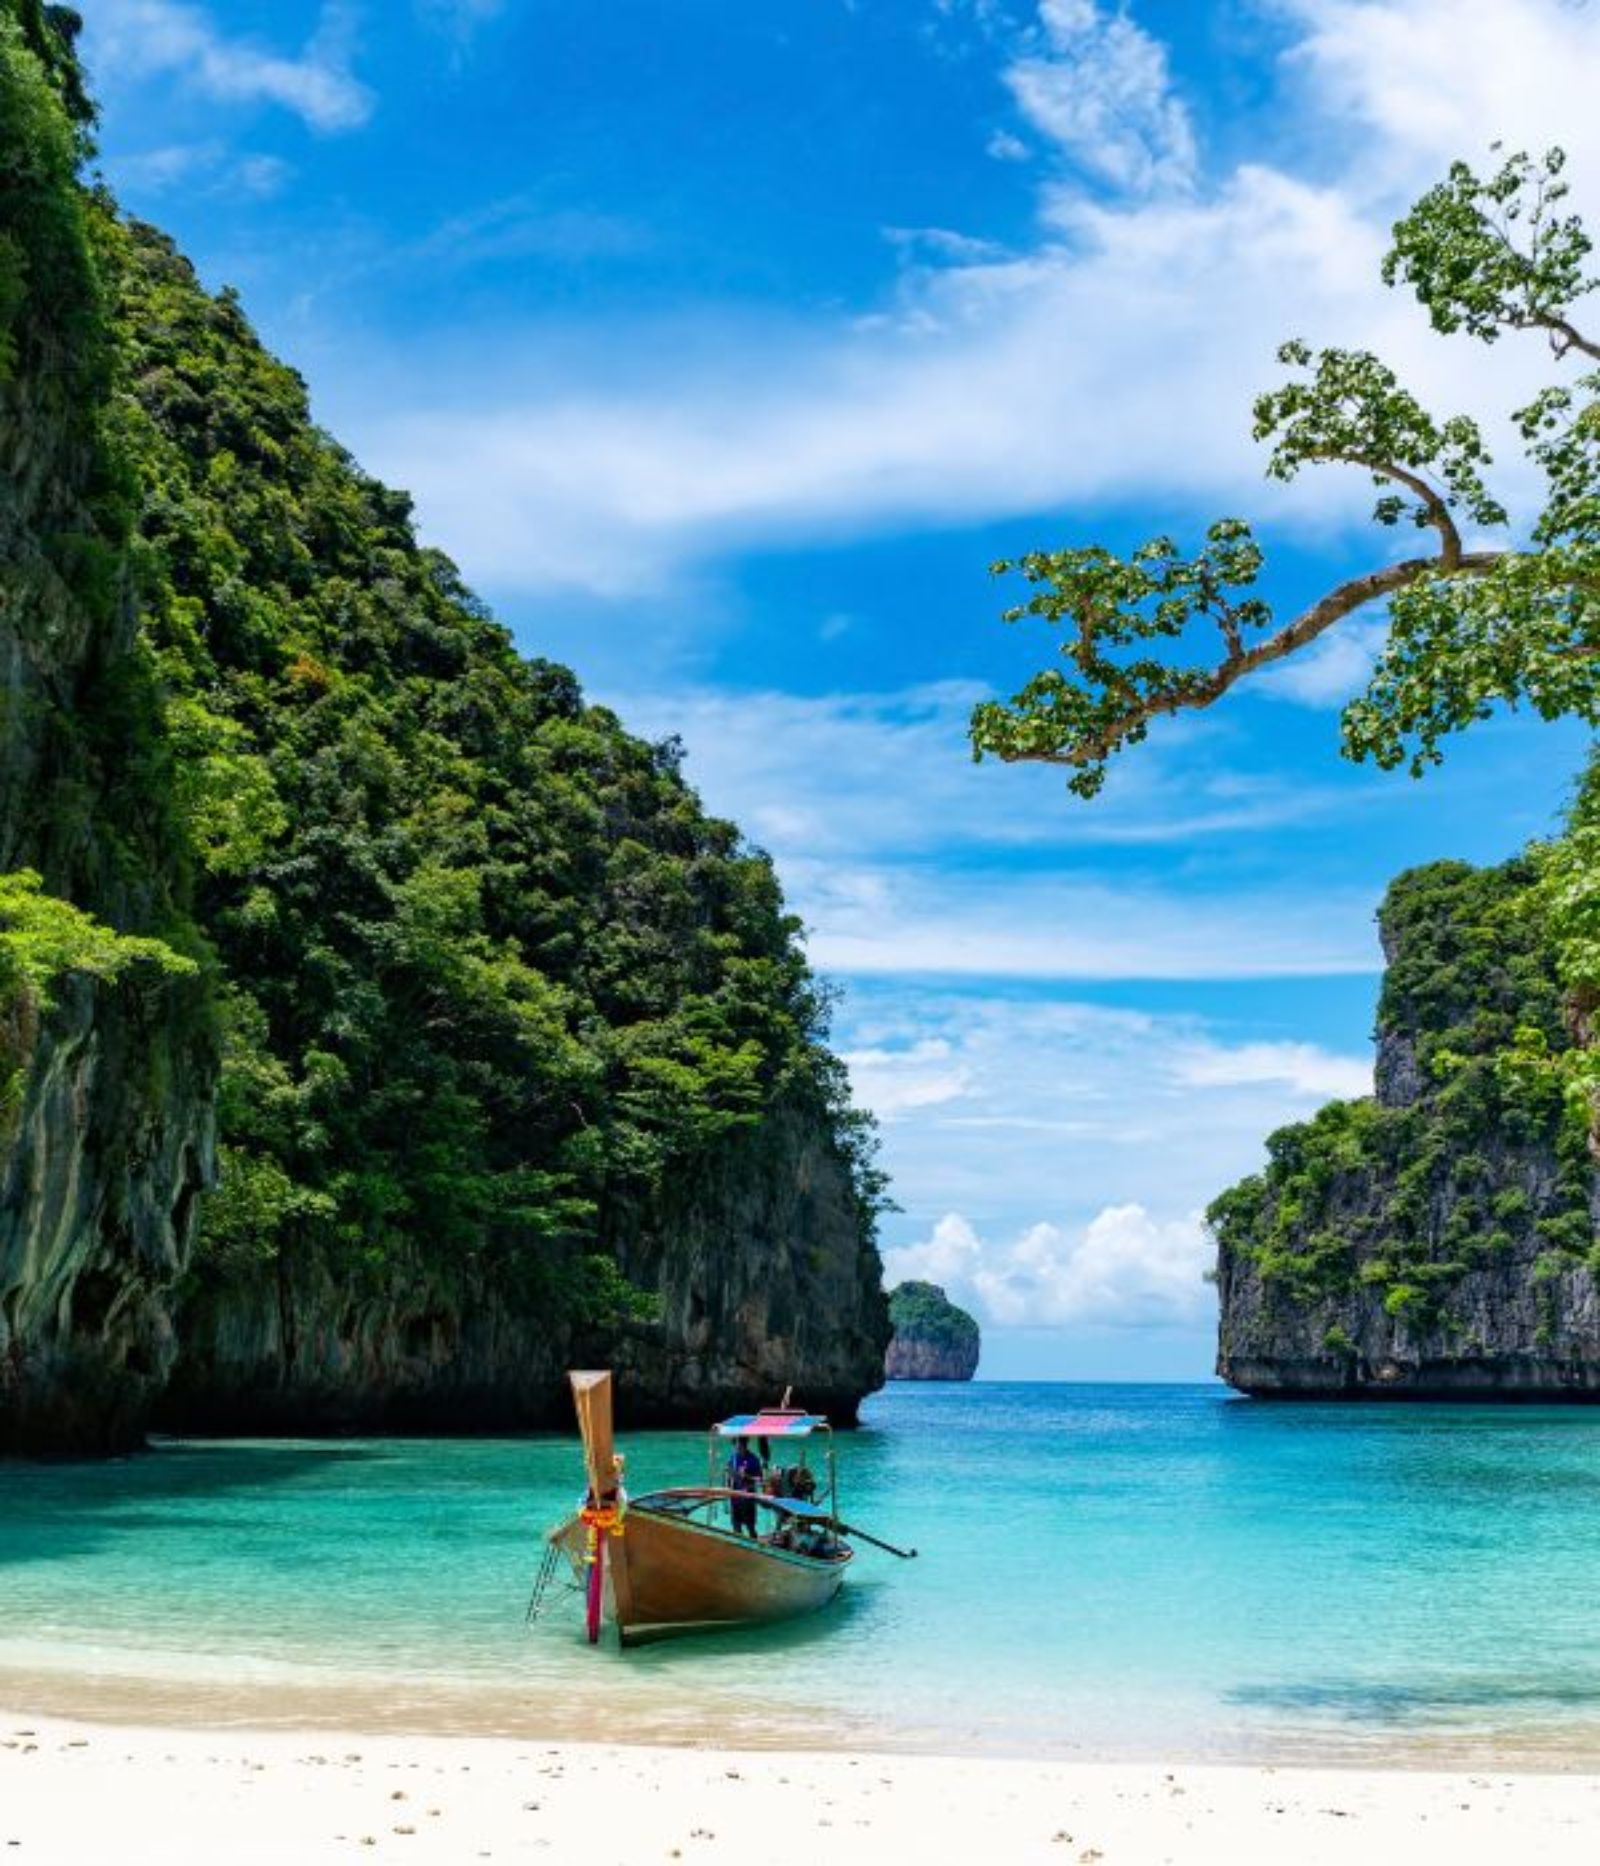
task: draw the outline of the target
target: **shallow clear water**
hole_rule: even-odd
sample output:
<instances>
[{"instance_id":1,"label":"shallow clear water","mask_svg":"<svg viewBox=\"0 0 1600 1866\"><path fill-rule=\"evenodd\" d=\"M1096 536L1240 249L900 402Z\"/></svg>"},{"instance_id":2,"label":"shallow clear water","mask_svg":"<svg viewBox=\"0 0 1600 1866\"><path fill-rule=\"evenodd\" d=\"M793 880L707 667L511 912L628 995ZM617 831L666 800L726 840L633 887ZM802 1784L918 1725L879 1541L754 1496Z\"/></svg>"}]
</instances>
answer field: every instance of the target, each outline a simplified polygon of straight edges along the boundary
<instances>
[{"instance_id":1,"label":"shallow clear water","mask_svg":"<svg viewBox=\"0 0 1600 1866\"><path fill-rule=\"evenodd\" d=\"M922 1554L907 1564L862 1547L837 1604L790 1627L677 1640L623 1654L584 1646L577 1597L565 1594L533 1628L523 1618L542 1528L570 1508L580 1474L574 1440L179 1443L137 1458L84 1466L0 1466L0 1701L39 1708L561 1732L994 1748L1091 1755L1600 1758L1600 1412L1581 1409L1258 1405L1206 1388L986 1384L894 1387L868 1403L864 1430L840 1438L844 1514ZM631 1488L699 1480L706 1464L697 1434L625 1434Z\"/></svg>"}]
</instances>

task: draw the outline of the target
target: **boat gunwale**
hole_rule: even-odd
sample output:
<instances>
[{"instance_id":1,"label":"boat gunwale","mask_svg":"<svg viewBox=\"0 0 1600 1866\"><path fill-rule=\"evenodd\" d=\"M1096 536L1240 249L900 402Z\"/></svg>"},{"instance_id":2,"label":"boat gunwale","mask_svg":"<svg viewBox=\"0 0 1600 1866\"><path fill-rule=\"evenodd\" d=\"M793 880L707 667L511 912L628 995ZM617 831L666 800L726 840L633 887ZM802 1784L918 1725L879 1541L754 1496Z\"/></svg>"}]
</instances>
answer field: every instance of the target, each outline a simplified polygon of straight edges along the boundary
<instances>
[{"instance_id":1,"label":"boat gunwale","mask_svg":"<svg viewBox=\"0 0 1600 1866\"><path fill-rule=\"evenodd\" d=\"M671 1525L746 1551L815 1572L840 1572L854 1559L855 1550L847 1543L840 1541L838 1556L817 1557L754 1540L713 1524L697 1522L678 1512L652 1509L647 1502L629 1502L627 1515L644 1515L654 1523ZM623 1521L622 1532L626 1536L626 1516Z\"/></svg>"}]
</instances>

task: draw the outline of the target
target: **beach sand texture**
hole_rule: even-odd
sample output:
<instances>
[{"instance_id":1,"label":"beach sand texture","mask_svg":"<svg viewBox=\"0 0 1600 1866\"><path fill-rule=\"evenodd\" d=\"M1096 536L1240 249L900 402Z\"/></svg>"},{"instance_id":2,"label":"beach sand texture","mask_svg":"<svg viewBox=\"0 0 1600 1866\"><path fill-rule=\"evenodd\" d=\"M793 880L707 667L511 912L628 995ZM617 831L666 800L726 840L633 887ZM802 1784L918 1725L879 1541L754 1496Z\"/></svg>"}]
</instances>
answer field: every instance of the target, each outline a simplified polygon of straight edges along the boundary
<instances>
[{"instance_id":1,"label":"beach sand texture","mask_svg":"<svg viewBox=\"0 0 1600 1866\"><path fill-rule=\"evenodd\" d=\"M1600 1776L1045 1763L1008 1760L592 1746L494 1739L198 1731L104 1726L0 1714L0 1860L32 1866L236 1866L242 1863L569 1861L587 1866L735 1862L742 1866L1029 1861L1125 1866L1225 1862L1232 1866L1370 1866L1439 1861L1464 1866L1518 1859L1591 1865L1600 1850Z\"/></svg>"}]
</instances>

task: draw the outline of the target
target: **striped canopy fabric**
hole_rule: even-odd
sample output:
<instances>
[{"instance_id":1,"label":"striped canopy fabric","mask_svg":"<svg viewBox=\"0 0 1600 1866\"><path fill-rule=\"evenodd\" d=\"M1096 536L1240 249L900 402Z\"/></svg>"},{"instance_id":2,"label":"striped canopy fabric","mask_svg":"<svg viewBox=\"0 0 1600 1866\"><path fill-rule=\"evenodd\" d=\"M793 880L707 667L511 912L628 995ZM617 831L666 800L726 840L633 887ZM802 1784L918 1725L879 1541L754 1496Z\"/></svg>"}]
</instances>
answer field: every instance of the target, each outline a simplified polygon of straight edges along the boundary
<instances>
[{"instance_id":1,"label":"striped canopy fabric","mask_svg":"<svg viewBox=\"0 0 1600 1866\"><path fill-rule=\"evenodd\" d=\"M719 1423L715 1429L717 1435L724 1438L751 1437L780 1438L804 1437L820 1429L827 1429L826 1417L799 1411L770 1410L755 1414L736 1415Z\"/></svg>"}]
</instances>

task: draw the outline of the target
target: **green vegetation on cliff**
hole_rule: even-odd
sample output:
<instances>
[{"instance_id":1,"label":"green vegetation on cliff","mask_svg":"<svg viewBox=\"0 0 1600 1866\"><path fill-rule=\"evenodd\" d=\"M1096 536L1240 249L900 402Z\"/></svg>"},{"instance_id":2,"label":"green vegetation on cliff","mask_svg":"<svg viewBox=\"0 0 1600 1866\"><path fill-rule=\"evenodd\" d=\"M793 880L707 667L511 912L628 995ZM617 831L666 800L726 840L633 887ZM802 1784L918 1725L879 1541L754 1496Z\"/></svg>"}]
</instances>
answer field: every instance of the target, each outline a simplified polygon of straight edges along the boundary
<instances>
[{"instance_id":1,"label":"green vegetation on cliff","mask_svg":"<svg viewBox=\"0 0 1600 1866\"><path fill-rule=\"evenodd\" d=\"M1392 1315L1423 1323L1438 1316L1450 1289L1469 1273L1533 1240L1544 1255L1599 1265L1589 1211L1592 1178L1587 1123L1564 1092L1556 1062L1573 1050L1551 930L1541 903L1541 876L1550 855L1539 850L1493 870L1444 861L1402 876L1392 885L1379 918L1390 959L1378 1012L1379 1097L1325 1106L1311 1121L1283 1128L1268 1138L1268 1168L1218 1197L1207 1215L1222 1250L1253 1262L1266 1285L1303 1304L1366 1289ZM1507 1152L1545 1156L1553 1167L1540 1198L1498 1181Z\"/></svg>"},{"instance_id":2,"label":"green vegetation on cliff","mask_svg":"<svg viewBox=\"0 0 1600 1866\"><path fill-rule=\"evenodd\" d=\"M940 1286L912 1279L900 1284L890 1293L889 1312L893 1330L886 1357L886 1373L890 1379L970 1379L976 1370L981 1350L980 1330L974 1317L948 1299Z\"/></svg>"},{"instance_id":3,"label":"green vegetation on cliff","mask_svg":"<svg viewBox=\"0 0 1600 1866\"><path fill-rule=\"evenodd\" d=\"M89 906L121 922L158 923L185 945L193 943L159 870L175 848L164 777L152 760L161 705L134 634L129 565L137 499L129 461L116 439L111 404L113 357L102 277L94 253L95 209L76 181L90 115L70 49L77 15L30 0L0 0L0 472L0 617L28 663L73 659L74 703L32 690L19 672L0 688L0 791L7 803L0 850L30 863L0 875L0 1016L46 1008L51 981L66 970L109 979L135 959L153 960L166 970L194 971L194 963L155 939L122 937L81 910Z\"/></svg>"},{"instance_id":4,"label":"green vegetation on cliff","mask_svg":"<svg viewBox=\"0 0 1600 1866\"><path fill-rule=\"evenodd\" d=\"M198 862L197 906L225 975L221 1182L203 1217L203 1271L311 1252L355 1277L416 1249L439 1276L483 1258L557 1307L627 1297L606 1272L607 1238L620 1209L652 1206L674 1170L784 1100L824 1110L854 1167L865 1229L879 1197L864 1123L846 1107L843 1071L821 1044L827 1001L810 977L768 860L744 848L733 825L706 817L679 776L677 748L633 739L558 666L521 659L442 556L414 541L407 499L370 479L311 422L301 381L257 344L233 295L209 296L164 236L102 215L101 238L116 305L119 420L145 498L139 523L145 624L165 692L179 803Z\"/></svg>"},{"instance_id":5,"label":"green vegetation on cliff","mask_svg":"<svg viewBox=\"0 0 1600 1866\"><path fill-rule=\"evenodd\" d=\"M909 1280L898 1285L889 1294L890 1320L897 1334L913 1335L937 1348L960 1351L975 1350L979 1340L978 1324L970 1314L949 1300L941 1288L925 1281Z\"/></svg>"},{"instance_id":6,"label":"green vegetation on cliff","mask_svg":"<svg viewBox=\"0 0 1600 1866\"><path fill-rule=\"evenodd\" d=\"M187 909L188 873L152 653L140 634L133 582L138 488L113 405L114 349L97 243L98 208L76 179L90 119L70 51L76 16L29 0L0 0L0 1449L105 1449L128 1442L171 1360L170 1284L193 1236L196 1196L208 1179L214 1058L203 946Z\"/></svg>"},{"instance_id":7,"label":"green vegetation on cliff","mask_svg":"<svg viewBox=\"0 0 1600 1866\"><path fill-rule=\"evenodd\" d=\"M183 1291L192 1304L249 1284L279 1289L281 1378L295 1349L294 1290L406 1292L401 1323L494 1300L555 1342L655 1315L658 1297L619 1264L626 1241L649 1269L695 1176L743 1175L758 1224L757 1180L812 1161L804 1193L849 1273L837 1331L871 1380L882 1318L872 1237L884 1194L870 1121L849 1106L844 1068L825 1047L828 995L811 976L770 862L702 808L680 775L678 746L635 739L560 666L521 657L442 554L417 543L407 497L372 480L311 419L303 382L259 345L233 293L209 294L168 239L78 182L89 116L70 51L75 17L29 0L0 0L0 448L10 479L0 499L1 630L26 676L5 727L0 876L0 1083L12 1105L28 1093L32 1031L56 975L113 981L130 966L204 973L184 1031L157 1038L143 1065L153 1095L177 1067L154 1053L169 1036L196 1050L193 1088L208 1095L210 1046L220 1043L219 1166ZM766 1239L804 1281L823 1274L817 1236ZM60 1134L40 1116L39 1146L96 1157L97 1136ZM17 1275L29 1276L28 1215L14 1210ZM115 1307L115 1249L101 1279Z\"/></svg>"},{"instance_id":8,"label":"green vegetation on cliff","mask_svg":"<svg viewBox=\"0 0 1600 1866\"><path fill-rule=\"evenodd\" d=\"M94 251L96 209L75 178L86 144L87 113L64 32L75 26L75 16L30 0L0 0L0 619L32 670L48 663L57 679L31 691L19 669L9 669L0 696L0 785L8 819L0 831L0 868L27 865L42 871L44 888L121 920L160 921L182 941L186 932L171 903L173 837L157 747L159 704L135 637L128 562L137 501L131 462L118 442L111 405L113 354L104 284Z\"/></svg>"}]
</instances>

